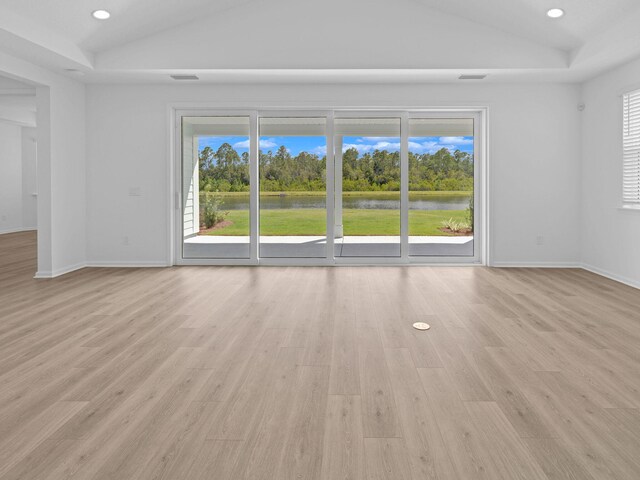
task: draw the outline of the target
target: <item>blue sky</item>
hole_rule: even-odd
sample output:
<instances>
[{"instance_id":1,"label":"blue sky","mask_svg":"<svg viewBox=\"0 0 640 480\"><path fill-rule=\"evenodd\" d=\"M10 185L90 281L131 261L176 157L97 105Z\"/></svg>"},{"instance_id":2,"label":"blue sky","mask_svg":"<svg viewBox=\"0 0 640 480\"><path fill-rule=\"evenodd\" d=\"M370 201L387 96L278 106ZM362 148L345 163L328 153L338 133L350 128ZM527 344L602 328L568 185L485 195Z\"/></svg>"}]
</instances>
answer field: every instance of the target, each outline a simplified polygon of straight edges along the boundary
<instances>
[{"instance_id":1,"label":"blue sky","mask_svg":"<svg viewBox=\"0 0 640 480\"><path fill-rule=\"evenodd\" d=\"M280 145L285 145L293 157L298 155L302 150L322 156L326 153L326 142L325 137L313 136L292 136L288 137L260 137L260 148L264 151L276 151ZM453 152L457 149L473 154L473 137L467 137L410 137L409 142L410 151L417 154L434 153L442 148L446 148ZM343 152L349 148L356 148L362 154L376 150L398 151L400 147L400 137L343 137ZM248 151L249 143L248 137L232 136L220 137L200 137L199 144L200 151L209 145L215 152L224 142L231 144L236 150L240 154Z\"/></svg>"}]
</instances>

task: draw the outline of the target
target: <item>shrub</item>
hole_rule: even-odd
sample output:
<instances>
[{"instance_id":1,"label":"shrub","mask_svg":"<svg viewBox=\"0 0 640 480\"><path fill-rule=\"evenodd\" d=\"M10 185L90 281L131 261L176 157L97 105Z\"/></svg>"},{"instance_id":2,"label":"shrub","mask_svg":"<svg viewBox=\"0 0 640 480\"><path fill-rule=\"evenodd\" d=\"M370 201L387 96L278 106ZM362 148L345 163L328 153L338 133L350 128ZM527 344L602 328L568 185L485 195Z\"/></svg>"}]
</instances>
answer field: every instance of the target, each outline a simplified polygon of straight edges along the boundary
<instances>
[{"instance_id":1,"label":"shrub","mask_svg":"<svg viewBox=\"0 0 640 480\"><path fill-rule=\"evenodd\" d=\"M471 228L469 224L465 222L460 222L453 220L453 218L448 219L450 220L445 220L441 222L442 228L449 230L454 233L458 233L463 231L467 231Z\"/></svg>"},{"instance_id":2,"label":"shrub","mask_svg":"<svg viewBox=\"0 0 640 480\"><path fill-rule=\"evenodd\" d=\"M469 228L473 233L474 221L474 196L473 191L471 195L469 198L469 202L467 210L467 219L469 224Z\"/></svg>"},{"instance_id":3,"label":"shrub","mask_svg":"<svg viewBox=\"0 0 640 480\"><path fill-rule=\"evenodd\" d=\"M229 212L223 212L221 209L224 202L222 197L219 192L208 192L201 195L200 203L201 222L206 228L210 228L223 221Z\"/></svg>"}]
</instances>

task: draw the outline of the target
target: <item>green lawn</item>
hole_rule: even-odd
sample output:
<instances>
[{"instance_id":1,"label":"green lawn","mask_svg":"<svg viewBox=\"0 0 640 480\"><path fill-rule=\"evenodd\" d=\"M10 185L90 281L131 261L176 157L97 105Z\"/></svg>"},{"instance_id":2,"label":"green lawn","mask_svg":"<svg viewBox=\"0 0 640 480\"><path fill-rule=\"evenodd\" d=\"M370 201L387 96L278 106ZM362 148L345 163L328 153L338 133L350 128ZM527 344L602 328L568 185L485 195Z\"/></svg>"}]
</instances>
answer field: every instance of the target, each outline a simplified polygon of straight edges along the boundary
<instances>
[{"instance_id":1,"label":"green lawn","mask_svg":"<svg viewBox=\"0 0 640 480\"><path fill-rule=\"evenodd\" d=\"M473 193L470 191L410 191L409 194L411 198L419 197L464 196L469 196ZM400 195L400 191L344 191L343 196L355 197L360 196L375 198L396 197ZM293 197L297 196L310 197L326 197L326 191L294 191L278 192L280 191L269 192L261 191L259 196L277 196L284 195ZM220 192L219 195L223 197L249 197L249 192Z\"/></svg>"},{"instance_id":2,"label":"green lawn","mask_svg":"<svg viewBox=\"0 0 640 480\"><path fill-rule=\"evenodd\" d=\"M326 231L326 212L322 209L275 209L261 211L260 216L261 235L271 236L282 235L294 235L298 236L313 235L324 235ZM400 229L400 221L399 212L395 210L345 209L343 213L344 234L357 236L376 235L399 235ZM467 212L463 210L435 210L429 211L409 210L409 235L447 235L439 230L442 221L452 218L458 222L467 220ZM249 235L249 210L231 210L226 218L232 225L206 233L210 235Z\"/></svg>"}]
</instances>

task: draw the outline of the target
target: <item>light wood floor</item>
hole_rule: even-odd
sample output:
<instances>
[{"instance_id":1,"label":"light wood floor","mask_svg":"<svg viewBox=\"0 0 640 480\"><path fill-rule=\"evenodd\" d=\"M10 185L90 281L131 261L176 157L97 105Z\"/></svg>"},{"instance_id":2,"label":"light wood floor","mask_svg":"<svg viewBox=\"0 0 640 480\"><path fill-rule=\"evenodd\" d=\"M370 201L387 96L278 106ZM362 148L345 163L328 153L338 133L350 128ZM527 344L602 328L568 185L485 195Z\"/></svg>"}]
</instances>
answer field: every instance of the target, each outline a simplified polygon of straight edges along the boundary
<instances>
[{"instance_id":1,"label":"light wood floor","mask_svg":"<svg viewBox=\"0 0 640 480\"><path fill-rule=\"evenodd\" d=\"M166 269L86 269L52 280L35 280L35 235L21 234L0 235L0 479L217 479L379 479L638 480L640 473L640 292L581 270L398 267L326 268L187 267ZM433 325L429 332L416 332L410 324L423 320Z\"/></svg>"}]
</instances>

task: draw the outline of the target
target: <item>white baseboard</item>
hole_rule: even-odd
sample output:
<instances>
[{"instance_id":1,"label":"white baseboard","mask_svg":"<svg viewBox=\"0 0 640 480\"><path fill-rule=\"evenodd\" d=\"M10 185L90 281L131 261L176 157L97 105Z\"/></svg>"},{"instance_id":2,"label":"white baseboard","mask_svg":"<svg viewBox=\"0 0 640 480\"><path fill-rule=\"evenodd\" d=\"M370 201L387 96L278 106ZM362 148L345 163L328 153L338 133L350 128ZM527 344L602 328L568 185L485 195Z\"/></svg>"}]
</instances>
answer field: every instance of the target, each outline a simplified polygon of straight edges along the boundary
<instances>
[{"instance_id":1,"label":"white baseboard","mask_svg":"<svg viewBox=\"0 0 640 480\"><path fill-rule=\"evenodd\" d=\"M73 265L52 271L38 271L33 278L39 279L54 278L83 268L90 267L125 268L146 268L165 267L170 266L165 263L152 261L146 262L142 262L138 261L134 262L122 262L117 261L111 262L98 261L94 262L84 262Z\"/></svg>"},{"instance_id":2,"label":"white baseboard","mask_svg":"<svg viewBox=\"0 0 640 480\"><path fill-rule=\"evenodd\" d=\"M499 261L491 263L490 267L509 268L580 268L632 287L640 289L640 281L619 275L588 264L576 262L505 262ZM171 265L165 262L151 261L88 261L90 262L80 263L52 271L38 271L34 278L53 278L87 267L135 268L151 268L170 267Z\"/></svg>"},{"instance_id":3,"label":"white baseboard","mask_svg":"<svg viewBox=\"0 0 640 480\"><path fill-rule=\"evenodd\" d=\"M155 261L89 261L84 265L87 267L91 267L100 268L104 267L119 268L137 268L160 267L165 267L172 266L165 262Z\"/></svg>"},{"instance_id":4,"label":"white baseboard","mask_svg":"<svg viewBox=\"0 0 640 480\"><path fill-rule=\"evenodd\" d=\"M520 268L580 268L583 266L578 262L524 262L498 261L494 261L488 266L493 267Z\"/></svg>"},{"instance_id":5,"label":"white baseboard","mask_svg":"<svg viewBox=\"0 0 640 480\"><path fill-rule=\"evenodd\" d=\"M578 268L586 270L596 274L627 285L636 288L640 289L640 281L626 277L595 267L591 265L579 262L501 262L499 261L491 263L491 267L507 268L511 267L516 268Z\"/></svg>"},{"instance_id":6,"label":"white baseboard","mask_svg":"<svg viewBox=\"0 0 640 480\"><path fill-rule=\"evenodd\" d=\"M26 228L21 227L17 228L5 229L0 229L0 234L5 234L22 232L33 231L38 230L35 228Z\"/></svg>"},{"instance_id":7,"label":"white baseboard","mask_svg":"<svg viewBox=\"0 0 640 480\"><path fill-rule=\"evenodd\" d=\"M581 268L596 274L627 285L635 288L640 289L640 281L619 275L599 268L591 265L585 264L581 264Z\"/></svg>"},{"instance_id":8,"label":"white baseboard","mask_svg":"<svg viewBox=\"0 0 640 480\"><path fill-rule=\"evenodd\" d=\"M51 271L39 271L35 274L34 278L38 279L53 278L84 268L86 266L84 262Z\"/></svg>"}]
</instances>

